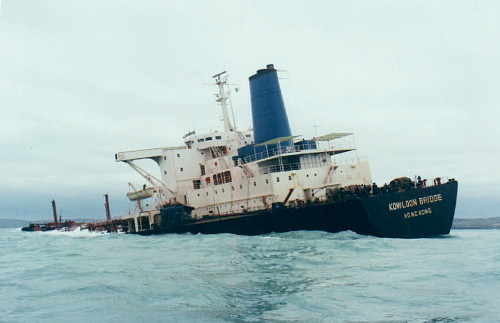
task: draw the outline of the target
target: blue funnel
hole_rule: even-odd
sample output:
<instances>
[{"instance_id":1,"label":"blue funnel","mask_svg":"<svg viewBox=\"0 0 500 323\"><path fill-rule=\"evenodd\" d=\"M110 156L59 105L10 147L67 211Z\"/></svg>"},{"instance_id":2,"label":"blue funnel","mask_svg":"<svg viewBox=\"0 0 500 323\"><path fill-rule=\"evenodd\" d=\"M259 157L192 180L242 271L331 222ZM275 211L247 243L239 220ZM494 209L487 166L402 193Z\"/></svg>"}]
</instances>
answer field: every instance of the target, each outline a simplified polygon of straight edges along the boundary
<instances>
[{"instance_id":1,"label":"blue funnel","mask_svg":"<svg viewBox=\"0 0 500 323\"><path fill-rule=\"evenodd\" d=\"M249 77L251 98L252 113L254 133L255 144L262 143L277 138L291 136L291 132L283 100L279 84L276 70L271 63L266 69L257 70L257 73Z\"/></svg>"}]
</instances>

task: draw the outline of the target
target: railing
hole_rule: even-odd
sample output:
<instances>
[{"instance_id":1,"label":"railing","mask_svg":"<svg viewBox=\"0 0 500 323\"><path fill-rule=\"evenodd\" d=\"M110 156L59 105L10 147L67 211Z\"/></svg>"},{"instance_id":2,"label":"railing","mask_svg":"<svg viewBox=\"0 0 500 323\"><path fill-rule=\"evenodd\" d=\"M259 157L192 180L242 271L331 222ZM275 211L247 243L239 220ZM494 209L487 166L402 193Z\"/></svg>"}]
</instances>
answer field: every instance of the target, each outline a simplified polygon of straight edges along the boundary
<instances>
[{"instance_id":1,"label":"railing","mask_svg":"<svg viewBox=\"0 0 500 323\"><path fill-rule=\"evenodd\" d=\"M253 155L247 156L242 159L244 164L263 159L283 154L287 154L297 152L304 150L309 150L314 149L323 150L329 148L324 147L320 147L317 145L309 144L305 144L298 147L294 146L277 147L272 149L267 149L264 151L256 153ZM356 149L351 145L347 145L337 146L336 144L335 149Z\"/></svg>"},{"instance_id":2,"label":"railing","mask_svg":"<svg viewBox=\"0 0 500 323\"><path fill-rule=\"evenodd\" d=\"M367 156L363 156L347 158L341 157L335 157L335 155L332 157L334 157L333 164L338 166L343 165L356 164L362 162L367 162L368 160Z\"/></svg>"},{"instance_id":3,"label":"railing","mask_svg":"<svg viewBox=\"0 0 500 323\"><path fill-rule=\"evenodd\" d=\"M314 168L325 167L327 163L320 161L315 162L301 163L290 163L279 165L274 165L263 167L259 167L259 175L267 174L272 173L283 171L288 171ZM343 160L338 163L333 163L332 166L337 166L353 164L357 164L360 162L367 162L367 156L360 156L362 157Z\"/></svg>"},{"instance_id":4,"label":"railing","mask_svg":"<svg viewBox=\"0 0 500 323\"><path fill-rule=\"evenodd\" d=\"M299 163L288 163L290 164L276 165L275 165L264 167L259 168L259 173L260 175L265 174L283 171L288 171L304 169L311 168L315 168L313 167L306 167L306 165L302 165ZM317 166L315 167L319 167L321 166Z\"/></svg>"},{"instance_id":5,"label":"railing","mask_svg":"<svg viewBox=\"0 0 500 323\"><path fill-rule=\"evenodd\" d=\"M309 143L300 143L295 146L291 146L276 147L272 149L267 149L264 151L256 153L253 155L247 156L243 158L243 163L247 163L271 157L283 154L298 152L305 150L319 150L332 149L332 148L341 150L342 149L355 149L355 146L353 144L349 143L336 144L335 147L322 145L318 143L313 144ZM274 146L275 144L271 145Z\"/></svg>"},{"instance_id":6,"label":"railing","mask_svg":"<svg viewBox=\"0 0 500 323\"><path fill-rule=\"evenodd\" d=\"M296 148L292 146L286 146L282 147L278 147L273 149L266 149L265 151L257 153L253 155L247 156L243 158L243 163L247 163L255 161L274 156L287 153L291 153L299 151L299 150L294 149ZM308 149L314 149L312 148L305 148Z\"/></svg>"}]
</instances>

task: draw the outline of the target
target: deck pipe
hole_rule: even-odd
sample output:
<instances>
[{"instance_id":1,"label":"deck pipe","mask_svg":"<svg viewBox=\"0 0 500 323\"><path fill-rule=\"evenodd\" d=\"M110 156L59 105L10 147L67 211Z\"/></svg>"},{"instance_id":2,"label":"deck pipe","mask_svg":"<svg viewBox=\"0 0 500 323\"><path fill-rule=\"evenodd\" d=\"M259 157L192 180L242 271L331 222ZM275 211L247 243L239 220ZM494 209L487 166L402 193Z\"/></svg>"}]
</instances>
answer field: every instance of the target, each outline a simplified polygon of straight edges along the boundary
<instances>
[{"instance_id":1,"label":"deck pipe","mask_svg":"<svg viewBox=\"0 0 500 323\"><path fill-rule=\"evenodd\" d=\"M105 196L105 205L106 215L106 219L107 221L111 221L110 209L109 204L109 199L108 194L103 195Z\"/></svg>"},{"instance_id":2,"label":"deck pipe","mask_svg":"<svg viewBox=\"0 0 500 323\"><path fill-rule=\"evenodd\" d=\"M53 213L54 223L58 224L58 219L57 215L56 206L55 200L52 200L51 204L52 204Z\"/></svg>"}]
</instances>

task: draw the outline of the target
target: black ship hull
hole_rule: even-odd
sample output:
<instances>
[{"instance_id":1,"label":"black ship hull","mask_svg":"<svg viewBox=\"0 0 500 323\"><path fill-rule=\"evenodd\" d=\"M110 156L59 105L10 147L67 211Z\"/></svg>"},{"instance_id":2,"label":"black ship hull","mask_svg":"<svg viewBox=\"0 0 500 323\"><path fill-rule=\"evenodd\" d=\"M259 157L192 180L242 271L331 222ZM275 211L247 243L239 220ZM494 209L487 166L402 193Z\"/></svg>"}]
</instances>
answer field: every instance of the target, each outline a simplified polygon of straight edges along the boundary
<instances>
[{"instance_id":1,"label":"black ship hull","mask_svg":"<svg viewBox=\"0 0 500 323\"><path fill-rule=\"evenodd\" d=\"M271 210L267 210L234 215L228 215L178 223L160 224L149 230L135 232L144 235L168 233L199 233L206 234L229 233L244 235L257 235L275 232L283 232L305 230L317 230L335 233L342 231L350 230L360 234L392 238L415 238L428 237L449 234L455 211L458 185L456 181L451 181L445 184L408 190L403 192L388 193L361 198L351 198L341 202L319 203L312 203L299 207L275 207Z\"/></svg>"}]
</instances>

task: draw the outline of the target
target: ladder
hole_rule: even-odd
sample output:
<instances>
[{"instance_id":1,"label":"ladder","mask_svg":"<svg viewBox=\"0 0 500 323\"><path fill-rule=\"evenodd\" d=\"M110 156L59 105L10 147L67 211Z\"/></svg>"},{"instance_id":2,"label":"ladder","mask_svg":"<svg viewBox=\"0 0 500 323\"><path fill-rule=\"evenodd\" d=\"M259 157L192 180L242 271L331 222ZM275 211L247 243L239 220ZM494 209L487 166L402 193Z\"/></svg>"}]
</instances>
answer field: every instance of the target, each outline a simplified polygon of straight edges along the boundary
<instances>
[{"instance_id":1,"label":"ladder","mask_svg":"<svg viewBox=\"0 0 500 323\"><path fill-rule=\"evenodd\" d=\"M212 150L213 156L214 156L220 160L221 160L224 165L226 169L228 169L230 168L228 164L227 163L226 159L225 159L223 154L218 146L213 146L209 148Z\"/></svg>"},{"instance_id":2,"label":"ladder","mask_svg":"<svg viewBox=\"0 0 500 323\"><path fill-rule=\"evenodd\" d=\"M251 171L246 164L243 164L239 166L243 171L244 175L248 178L254 177L253 173Z\"/></svg>"}]
</instances>

